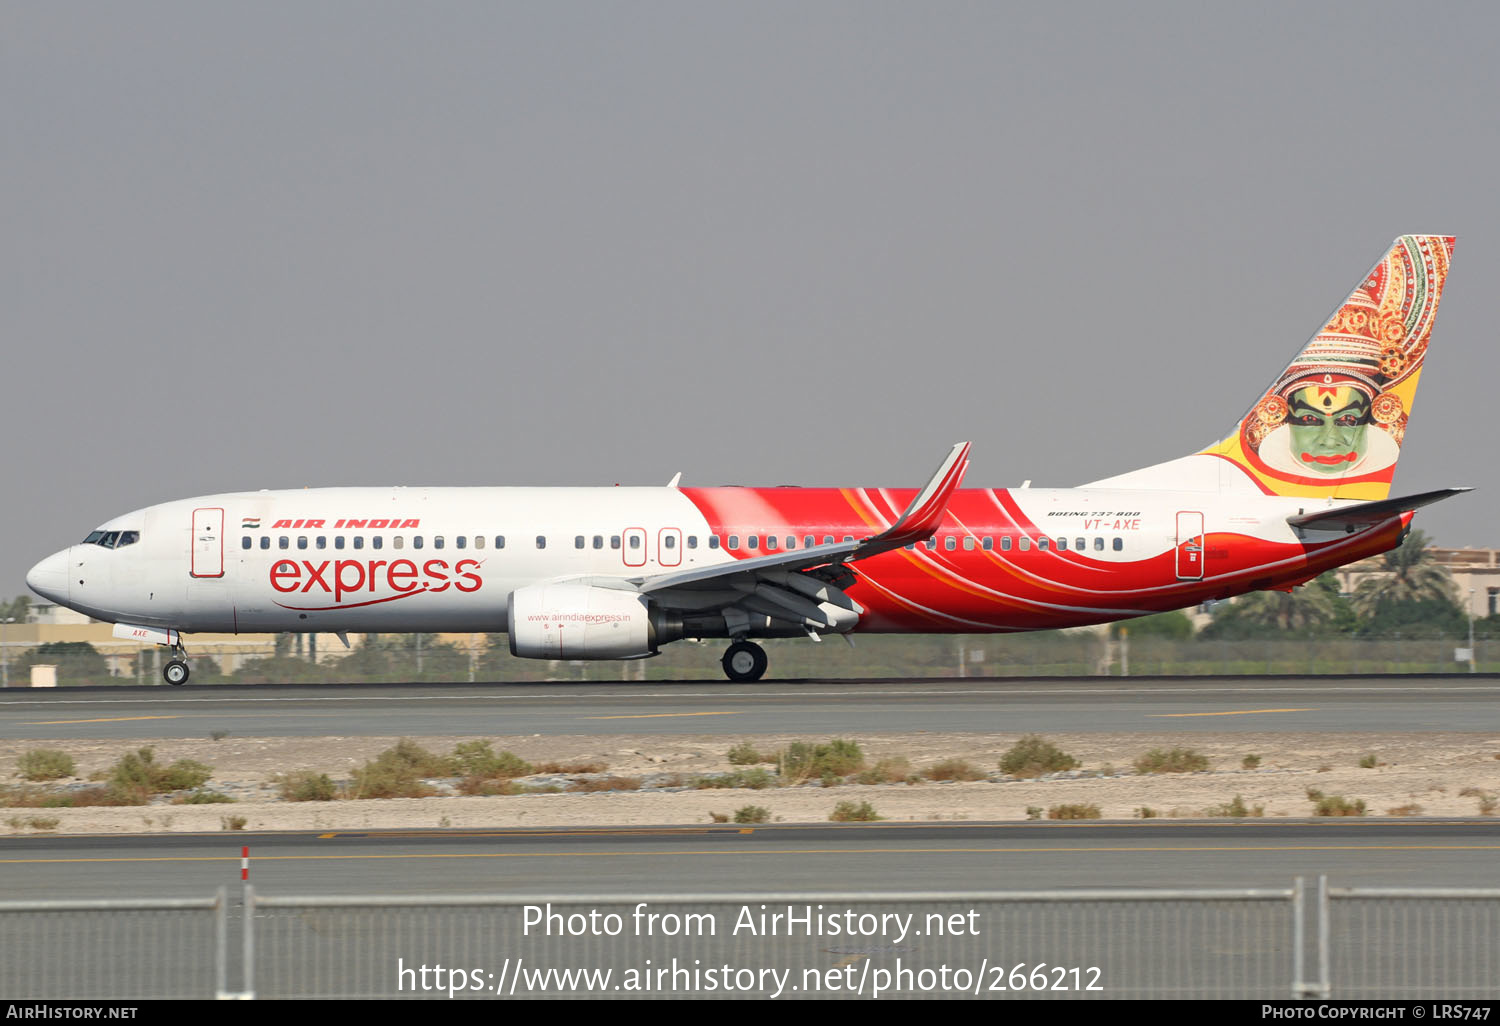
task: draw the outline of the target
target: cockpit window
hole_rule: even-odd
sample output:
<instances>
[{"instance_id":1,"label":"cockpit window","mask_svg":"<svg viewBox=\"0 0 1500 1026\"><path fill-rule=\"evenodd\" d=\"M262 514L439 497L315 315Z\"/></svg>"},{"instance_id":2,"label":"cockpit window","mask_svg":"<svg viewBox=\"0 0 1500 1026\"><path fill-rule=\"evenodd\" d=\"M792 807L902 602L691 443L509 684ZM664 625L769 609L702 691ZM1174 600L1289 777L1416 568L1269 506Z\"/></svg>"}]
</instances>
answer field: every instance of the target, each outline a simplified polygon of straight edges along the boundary
<instances>
[{"instance_id":1,"label":"cockpit window","mask_svg":"<svg viewBox=\"0 0 1500 1026\"><path fill-rule=\"evenodd\" d=\"M136 543L139 539L139 532L135 531L122 531L117 543L117 547L122 547Z\"/></svg>"},{"instance_id":2,"label":"cockpit window","mask_svg":"<svg viewBox=\"0 0 1500 1026\"><path fill-rule=\"evenodd\" d=\"M99 542L100 545L106 548L112 548L116 547L120 532L107 532Z\"/></svg>"},{"instance_id":3,"label":"cockpit window","mask_svg":"<svg viewBox=\"0 0 1500 1026\"><path fill-rule=\"evenodd\" d=\"M98 543L105 533L101 531L93 531L83 540L82 544L91 544Z\"/></svg>"}]
</instances>

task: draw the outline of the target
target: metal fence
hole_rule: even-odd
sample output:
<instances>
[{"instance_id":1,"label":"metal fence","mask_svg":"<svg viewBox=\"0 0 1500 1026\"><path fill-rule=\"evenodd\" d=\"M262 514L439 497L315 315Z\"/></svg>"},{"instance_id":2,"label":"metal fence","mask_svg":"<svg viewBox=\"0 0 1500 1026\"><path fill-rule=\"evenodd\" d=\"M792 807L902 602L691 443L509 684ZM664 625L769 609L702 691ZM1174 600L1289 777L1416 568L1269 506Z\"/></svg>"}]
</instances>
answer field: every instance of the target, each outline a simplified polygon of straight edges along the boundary
<instances>
[{"instance_id":1,"label":"metal fence","mask_svg":"<svg viewBox=\"0 0 1500 1026\"><path fill-rule=\"evenodd\" d=\"M0 993L19 998L259 997L264 998L726 997L1251 998L1495 999L1500 991L1500 889L1330 889L1322 877L1283 889L1125 890L983 893L678 895L547 899L521 896L389 897L262 897L247 886L241 901L211 900L0 902Z\"/></svg>"},{"instance_id":2,"label":"metal fence","mask_svg":"<svg viewBox=\"0 0 1500 1026\"><path fill-rule=\"evenodd\" d=\"M225 992L228 900L224 887L213 898L191 899L0 902L0 993L10 998L43 999L105 998L112 999L212 998Z\"/></svg>"}]
</instances>

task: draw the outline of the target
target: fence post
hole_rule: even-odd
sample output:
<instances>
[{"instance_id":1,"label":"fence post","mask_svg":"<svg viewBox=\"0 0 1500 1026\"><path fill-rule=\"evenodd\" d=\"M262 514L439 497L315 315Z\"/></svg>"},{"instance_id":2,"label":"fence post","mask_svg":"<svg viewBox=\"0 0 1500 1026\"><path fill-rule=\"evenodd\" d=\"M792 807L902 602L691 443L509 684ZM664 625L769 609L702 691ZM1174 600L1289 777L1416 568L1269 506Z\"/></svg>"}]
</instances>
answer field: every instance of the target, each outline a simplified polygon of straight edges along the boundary
<instances>
[{"instance_id":1,"label":"fence post","mask_svg":"<svg viewBox=\"0 0 1500 1026\"><path fill-rule=\"evenodd\" d=\"M247 883L244 888L243 915L243 969L241 998L253 1000L255 995L254 976L254 911L255 907L253 885Z\"/></svg>"},{"instance_id":2,"label":"fence post","mask_svg":"<svg viewBox=\"0 0 1500 1026\"><path fill-rule=\"evenodd\" d=\"M227 935L228 931L227 918L227 886L222 886L216 891L215 904L215 997L221 1000L228 997L227 988Z\"/></svg>"},{"instance_id":3,"label":"fence post","mask_svg":"<svg viewBox=\"0 0 1500 1026\"><path fill-rule=\"evenodd\" d=\"M1331 995L1330 966L1330 909L1327 876L1319 874L1317 881L1318 953L1318 991L1316 996L1322 999L1328 999Z\"/></svg>"},{"instance_id":4,"label":"fence post","mask_svg":"<svg viewBox=\"0 0 1500 1026\"><path fill-rule=\"evenodd\" d=\"M1293 950L1294 972L1292 987L1292 999L1302 999L1307 996L1308 986L1304 983L1305 947L1304 937L1305 931L1305 878L1298 875L1294 881L1292 900L1293 904L1293 923L1294 939Z\"/></svg>"}]
</instances>

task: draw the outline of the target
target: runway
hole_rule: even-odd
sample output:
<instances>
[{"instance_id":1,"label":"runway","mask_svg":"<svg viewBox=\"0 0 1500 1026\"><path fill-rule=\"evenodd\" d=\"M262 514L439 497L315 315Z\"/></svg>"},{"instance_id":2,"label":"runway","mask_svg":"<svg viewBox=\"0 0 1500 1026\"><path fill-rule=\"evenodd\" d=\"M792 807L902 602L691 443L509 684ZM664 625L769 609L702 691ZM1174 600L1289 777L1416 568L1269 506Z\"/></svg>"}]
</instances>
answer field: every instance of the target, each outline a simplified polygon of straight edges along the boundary
<instances>
[{"instance_id":1,"label":"runway","mask_svg":"<svg viewBox=\"0 0 1500 1026\"><path fill-rule=\"evenodd\" d=\"M0 739L59 739L201 738L220 730L236 737L654 733L663 734L873 733L882 731L1189 732L1303 731L1312 733L1495 730L1500 683L1492 674L1427 677L1121 678L1094 677L1040 680L1012 678L852 681L778 681L749 685L702 681L635 683L293 685L12 689L0 693Z\"/></svg>"},{"instance_id":2,"label":"runway","mask_svg":"<svg viewBox=\"0 0 1500 1026\"><path fill-rule=\"evenodd\" d=\"M510 894L543 897L823 891L885 893L920 891L964 892L1132 887L1281 887L1296 876L1325 874L1338 886L1493 886L1500 853L1500 820L1159 821L1108 823L953 823L480 831L450 830L302 833L0 838L0 872L9 894L34 899L205 896L222 885L239 885L241 845L250 848L250 879L259 893L271 895L439 895Z\"/></svg>"}]
</instances>

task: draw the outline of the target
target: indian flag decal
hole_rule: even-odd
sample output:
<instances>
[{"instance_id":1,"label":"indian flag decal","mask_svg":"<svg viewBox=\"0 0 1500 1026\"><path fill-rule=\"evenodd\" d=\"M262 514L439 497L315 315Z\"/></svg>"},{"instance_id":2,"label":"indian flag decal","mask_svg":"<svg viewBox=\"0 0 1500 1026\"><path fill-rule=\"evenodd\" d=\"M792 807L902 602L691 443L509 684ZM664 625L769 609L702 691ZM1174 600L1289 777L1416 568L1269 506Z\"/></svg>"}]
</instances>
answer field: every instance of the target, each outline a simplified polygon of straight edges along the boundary
<instances>
[{"instance_id":1,"label":"indian flag decal","mask_svg":"<svg viewBox=\"0 0 1500 1026\"><path fill-rule=\"evenodd\" d=\"M246 517L242 519L242 529L258 529L260 526L260 517Z\"/></svg>"}]
</instances>

